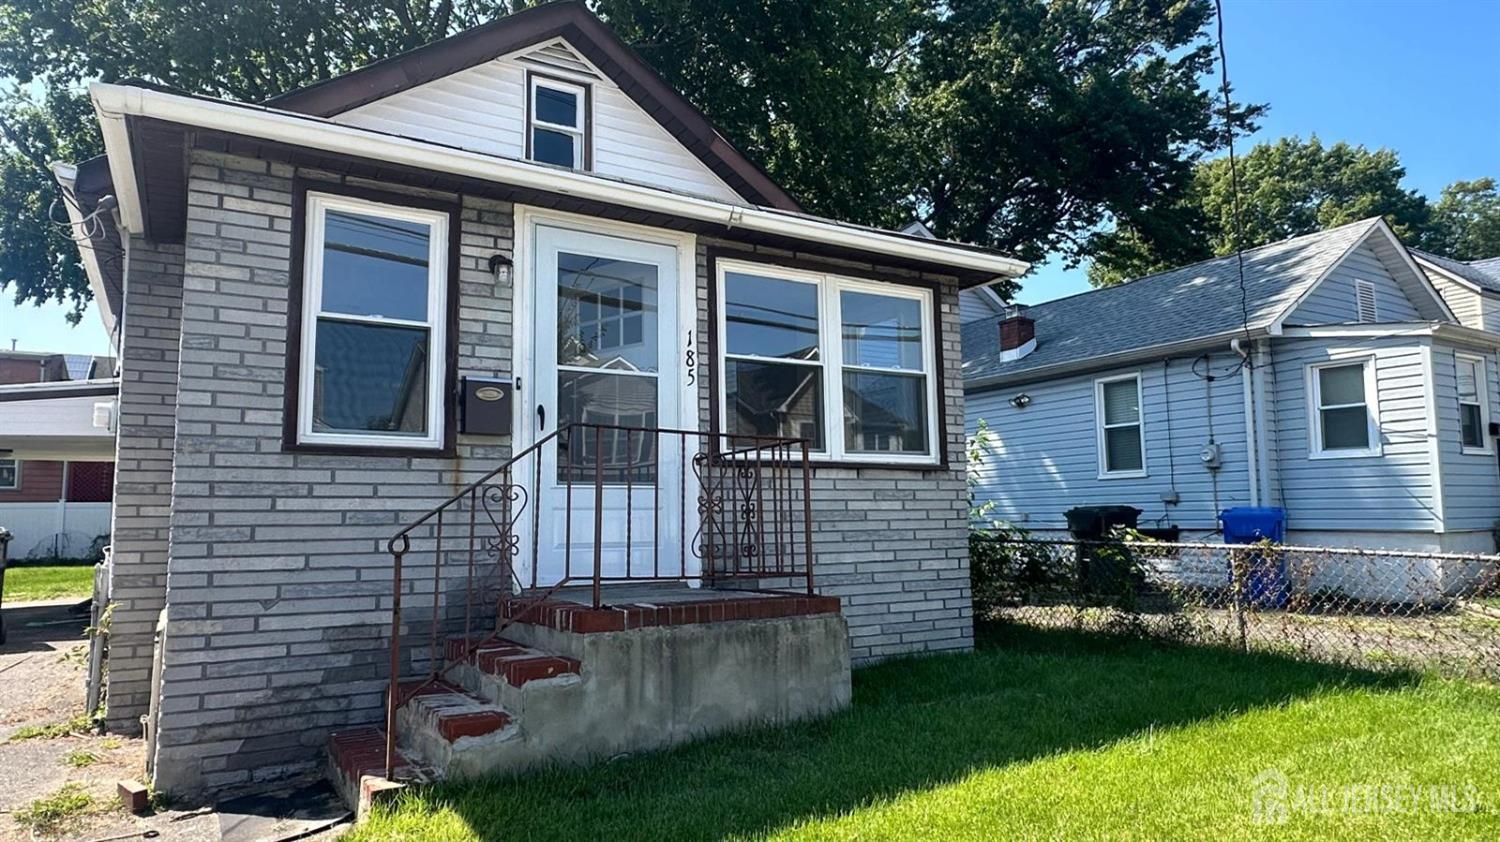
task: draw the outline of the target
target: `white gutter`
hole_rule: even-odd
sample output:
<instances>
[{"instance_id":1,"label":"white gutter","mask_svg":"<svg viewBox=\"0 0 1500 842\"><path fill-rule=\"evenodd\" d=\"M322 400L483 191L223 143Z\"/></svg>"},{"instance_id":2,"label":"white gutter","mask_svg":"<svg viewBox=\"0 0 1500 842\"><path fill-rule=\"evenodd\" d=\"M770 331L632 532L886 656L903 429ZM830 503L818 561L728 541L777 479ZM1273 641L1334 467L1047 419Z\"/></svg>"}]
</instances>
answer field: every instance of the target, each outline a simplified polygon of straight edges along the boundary
<instances>
[{"instance_id":1,"label":"white gutter","mask_svg":"<svg viewBox=\"0 0 1500 842\"><path fill-rule=\"evenodd\" d=\"M1412 323L1362 324L1316 326L1285 328L1282 335L1292 338L1403 338L1434 337L1495 347L1500 347L1500 334L1447 322L1418 322Z\"/></svg>"},{"instance_id":2,"label":"white gutter","mask_svg":"<svg viewBox=\"0 0 1500 842\"><path fill-rule=\"evenodd\" d=\"M84 270L98 311L112 345L115 344L116 315L111 309L104 285L102 271L96 251L92 244L81 239L84 235L84 219L81 208L77 205L75 191L77 172L76 166L63 162L55 162L50 166L55 178L63 190L63 204L74 232L73 239L77 245ZM98 224L114 224L112 219L107 223L100 220Z\"/></svg>"},{"instance_id":3,"label":"white gutter","mask_svg":"<svg viewBox=\"0 0 1500 842\"><path fill-rule=\"evenodd\" d=\"M1111 354L1069 361L1011 373L970 378L964 375L964 392L1018 385L1045 380L1066 374L1082 373L1131 364L1221 346L1237 337L1244 338L1248 334L1242 327L1220 333L1171 343L1154 345ZM1262 328L1251 328L1250 338L1260 338L1267 334Z\"/></svg>"},{"instance_id":4,"label":"white gutter","mask_svg":"<svg viewBox=\"0 0 1500 842\"><path fill-rule=\"evenodd\" d=\"M469 151L333 123L323 119L246 104L177 95L123 85L93 83L89 93L100 120L124 223L130 232L141 232L142 208L124 125L124 116L146 117L337 153L584 198L709 223L982 272L1001 278L1019 277L1031 267L1023 261L978 250L757 207L735 205Z\"/></svg>"}]
</instances>

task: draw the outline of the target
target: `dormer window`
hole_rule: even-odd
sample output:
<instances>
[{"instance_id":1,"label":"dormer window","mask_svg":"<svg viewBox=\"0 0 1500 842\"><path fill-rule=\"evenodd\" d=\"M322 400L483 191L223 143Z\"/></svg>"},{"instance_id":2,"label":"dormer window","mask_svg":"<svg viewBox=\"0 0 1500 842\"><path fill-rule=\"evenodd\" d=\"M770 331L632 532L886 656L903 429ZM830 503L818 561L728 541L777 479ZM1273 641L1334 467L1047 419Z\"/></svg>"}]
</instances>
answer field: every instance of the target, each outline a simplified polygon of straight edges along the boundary
<instances>
[{"instance_id":1,"label":"dormer window","mask_svg":"<svg viewBox=\"0 0 1500 842\"><path fill-rule=\"evenodd\" d=\"M590 165L589 144L589 91L587 86L533 73L529 75L529 97L527 137L527 157L533 161L575 169L588 169Z\"/></svg>"}]
</instances>

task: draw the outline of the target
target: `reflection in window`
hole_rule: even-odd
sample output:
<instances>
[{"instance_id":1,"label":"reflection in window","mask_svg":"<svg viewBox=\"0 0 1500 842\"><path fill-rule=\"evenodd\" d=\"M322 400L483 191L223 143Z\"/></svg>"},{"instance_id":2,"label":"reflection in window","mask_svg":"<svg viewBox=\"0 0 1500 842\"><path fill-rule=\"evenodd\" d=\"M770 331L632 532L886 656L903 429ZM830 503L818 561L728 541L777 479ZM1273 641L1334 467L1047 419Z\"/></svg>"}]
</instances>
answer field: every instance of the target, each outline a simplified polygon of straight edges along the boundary
<instances>
[{"instance_id":1,"label":"reflection in window","mask_svg":"<svg viewBox=\"0 0 1500 842\"><path fill-rule=\"evenodd\" d=\"M432 385L441 382L441 313L445 282L444 235L447 215L310 192L308 220L311 252L305 295L306 355L301 362L299 441L357 444L441 445L440 408L432 398Z\"/></svg>"},{"instance_id":2,"label":"reflection in window","mask_svg":"<svg viewBox=\"0 0 1500 842\"><path fill-rule=\"evenodd\" d=\"M655 265L566 253L558 255L558 361L560 365L642 372L658 371L658 318L657 269Z\"/></svg>"},{"instance_id":3,"label":"reflection in window","mask_svg":"<svg viewBox=\"0 0 1500 842\"><path fill-rule=\"evenodd\" d=\"M585 115L586 92L584 87L558 81L532 78L530 87L531 105L529 112L531 124L528 128L531 159L543 163L576 169L584 168L584 151L587 145L587 121Z\"/></svg>"},{"instance_id":4,"label":"reflection in window","mask_svg":"<svg viewBox=\"0 0 1500 842\"><path fill-rule=\"evenodd\" d=\"M574 423L600 425L611 429L575 428L559 440L557 457L559 482L594 482L596 466L601 469L605 484L652 483L656 475L656 437L643 431L658 426L657 377L623 375L607 372L563 371L559 372L559 425L562 429Z\"/></svg>"},{"instance_id":5,"label":"reflection in window","mask_svg":"<svg viewBox=\"0 0 1500 842\"><path fill-rule=\"evenodd\" d=\"M733 434L799 438L809 438L811 449L820 450L824 447L822 367L730 359L726 362L725 388L728 401L725 431Z\"/></svg>"},{"instance_id":6,"label":"reflection in window","mask_svg":"<svg viewBox=\"0 0 1500 842\"><path fill-rule=\"evenodd\" d=\"M924 453L928 452L925 383L922 376L868 372L846 369L844 375L844 406L847 449L856 452Z\"/></svg>"},{"instance_id":7,"label":"reflection in window","mask_svg":"<svg viewBox=\"0 0 1500 842\"><path fill-rule=\"evenodd\" d=\"M818 360L819 333L818 314L818 285L811 283L785 280L728 271L724 281L725 296L726 350L729 355L802 360Z\"/></svg>"}]
</instances>

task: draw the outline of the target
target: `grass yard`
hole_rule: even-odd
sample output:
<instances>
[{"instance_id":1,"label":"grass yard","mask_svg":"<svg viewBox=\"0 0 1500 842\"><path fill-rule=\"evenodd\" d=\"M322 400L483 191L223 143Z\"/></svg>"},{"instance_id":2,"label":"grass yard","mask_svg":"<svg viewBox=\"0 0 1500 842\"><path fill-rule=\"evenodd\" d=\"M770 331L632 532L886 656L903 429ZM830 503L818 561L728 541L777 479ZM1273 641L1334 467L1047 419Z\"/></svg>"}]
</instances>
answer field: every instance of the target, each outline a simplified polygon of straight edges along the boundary
<instances>
[{"instance_id":1,"label":"grass yard","mask_svg":"<svg viewBox=\"0 0 1500 842\"><path fill-rule=\"evenodd\" d=\"M722 737L669 751L621 759L586 769L557 770L517 779L446 784L410 794L377 812L346 840L777 838L788 839L1202 838L1286 837L1500 838L1500 687L1427 677L1379 675L1261 655L1118 642L1070 634L996 629L984 633L977 653L895 661L855 671L853 709L821 722ZM1285 825L1260 826L1252 812L1258 776L1270 769L1286 775L1289 811ZM1299 790L1323 797L1323 812L1291 803ZM1383 792L1403 798L1395 811L1370 797ZM1465 812L1431 810L1433 800L1466 808Z\"/></svg>"},{"instance_id":2,"label":"grass yard","mask_svg":"<svg viewBox=\"0 0 1500 842\"><path fill-rule=\"evenodd\" d=\"M86 598L91 595L93 587L93 562L50 565L12 562L5 571L3 601L5 603L73 597Z\"/></svg>"}]
</instances>

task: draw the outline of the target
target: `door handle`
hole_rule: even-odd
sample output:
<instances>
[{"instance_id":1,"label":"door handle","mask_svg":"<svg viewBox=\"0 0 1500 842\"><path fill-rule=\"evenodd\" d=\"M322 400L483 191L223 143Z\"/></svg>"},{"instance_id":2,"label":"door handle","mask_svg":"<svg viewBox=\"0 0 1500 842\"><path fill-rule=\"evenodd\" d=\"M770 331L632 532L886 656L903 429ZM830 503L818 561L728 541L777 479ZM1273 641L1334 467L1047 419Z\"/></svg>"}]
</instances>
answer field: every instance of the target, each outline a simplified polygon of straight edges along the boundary
<instances>
[{"instance_id":1,"label":"door handle","mask_svg":"<svg viewBox=\"0 0 1500 842\"><path fill-rule=\"evenodd\" d=\"M545 431L545 422L546 411L544 405L538 405L537 410L538 417L539 431Z\"/></svg>"}]
</instances>

